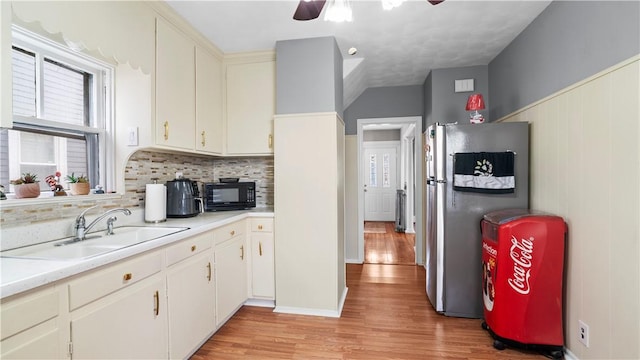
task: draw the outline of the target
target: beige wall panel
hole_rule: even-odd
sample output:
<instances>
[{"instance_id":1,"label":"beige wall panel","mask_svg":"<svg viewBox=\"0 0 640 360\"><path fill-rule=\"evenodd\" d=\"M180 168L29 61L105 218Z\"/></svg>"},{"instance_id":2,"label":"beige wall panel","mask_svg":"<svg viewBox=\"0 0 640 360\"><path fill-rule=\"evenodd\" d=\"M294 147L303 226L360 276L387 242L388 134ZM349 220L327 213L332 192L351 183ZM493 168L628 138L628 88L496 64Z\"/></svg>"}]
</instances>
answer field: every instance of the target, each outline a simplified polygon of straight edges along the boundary
<instances>
[{"instance_id":1,"label":"beige wall panel","mask_svg":"<svg viewBox=\"0 0 640 360\"><path fill-rule=\"evenodd\" d=\"M573 176L581 176L584 180L581 196L589 198L584 208L584 223L578 224L589 231L584 238L575 239L571 241L584 241L584 270L589 276L585 280L583 290L583 320L590 326L590 341L589 356L599 358L609 358L611 337L609 329L610 293L609 272L611 267L610 250L607 243L610 238L609 206L610 186L606 179L610 178L610 126L604 126L609 118L607 110L611 103L607 101L607 95L611 89L609 77L602 77L585 84L581 89L581 104L573 104L574 108L580 106L583 110L584 157L581 172ZM591 267L598 269L608 269L605 271L591 271Z\"/></svg>"},{"instance_id":2,"label":"beige wall panel","mask_svg":"<svg viewBox=\"0 0 640 360\"><path fill-rule=\"evenodd\" d=\"M345 247L345 256L347 261L351 262L355 262L359 261L358 248L358 235L357 231L358 227L358 204L357 200L358 190L358 172L357 149L358 144L356 135L345 136L345 224L346 228Z\"/></svg>"},{"instance_id":3,"label":"beige wall panel","mask_svg":"<svg viewBox=\"0 0 640 360\"><path fill-rule=\"evenodd\" d=\"M624 351L631 343L637 346L633 358L640 358L640 331L639 327L640 317L640 280L632 274L640 274L640 233L638 229L640 222L640 170L638 166L640 159L639 133L640 129L640 114L638 102L640 81L639 65L628 66L611 75L614 86L610 94L611 104L610 126L613 135L611 145L612 156L610 160L612 172L605 181L610 182L611 196L611 208L609 221L611 225L611 234L608 240L611 252L610 292L615 305L611 307L611 358L619 358L630 356ZM636 224L634 229L630 224Z\"/></svg>"},{"instance_id":4,"label":"beige wall panel","mask_svg":"<svg viewBox=\"0 0 640 360\"><path fill-rule=\"evenodd\" d=\"M334 312L338 310L338 301L343 291L338 280L340 266L344 267L344 258L338 258L338 246L344 246L344 240L339 233L338 208L345 203L338 204L340 175L338 162L337 127L341 123L335 113L276 116L274 123L275 177L275 224L276 291L277 308L290 308Z\"/></svg>"},{"instance_id":5,"label":"beige wall panel","mask_svg":"<svg viewBox=\"0 0 640 360\"><path fill-rule=\"evenodd\" d=\"M336 157L338 176L333 180L337 190L336 208L337 216L337 243L336 241L337 251L336 267L337 273L337 294L336 303L341 307L341 298L346 288L346 269L344 264L345 256L345 166L345 137L344 124L338 120L335 127L336 133L336 151L337 149Z\"/></svg>"},{"instance_id":6,"label":"beige wall panel","mask_svg":"<svg viewBox=\"0 0 640 360\"><path fill-rule=\"evenodd\" d=\"M580 359L635 359L640 357L640 283L640 148L638 144L640 136L640 80L639 63L637 57L549 97L509 117L504 121L527 121L531 123L531 207L563 216L568 223L569 237L567 248L566 278L565 339L567 348ZM587 349L578 340L578 319L590 326L590 345Z\"/></svg>"}]
</instances>

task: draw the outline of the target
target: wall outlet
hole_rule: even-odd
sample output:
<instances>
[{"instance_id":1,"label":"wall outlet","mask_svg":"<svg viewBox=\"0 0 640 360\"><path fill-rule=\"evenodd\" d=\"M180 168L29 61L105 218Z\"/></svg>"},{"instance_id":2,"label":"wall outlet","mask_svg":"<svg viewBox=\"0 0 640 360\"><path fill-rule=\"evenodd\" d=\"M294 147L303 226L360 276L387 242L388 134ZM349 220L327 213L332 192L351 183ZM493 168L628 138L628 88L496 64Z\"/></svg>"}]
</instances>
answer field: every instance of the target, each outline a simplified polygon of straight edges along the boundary
<instances>
[{"instance_id":1,"label":"wall outlet","mask_svg":"<svg viewBox=\"0 0 640 360\"><path fill-rule=\"evenodd\" d=\"M578 322L579 338L580 342L588 348L589 346L589 326L582 321L580 319Z\"/></svg>"}]
</instances>

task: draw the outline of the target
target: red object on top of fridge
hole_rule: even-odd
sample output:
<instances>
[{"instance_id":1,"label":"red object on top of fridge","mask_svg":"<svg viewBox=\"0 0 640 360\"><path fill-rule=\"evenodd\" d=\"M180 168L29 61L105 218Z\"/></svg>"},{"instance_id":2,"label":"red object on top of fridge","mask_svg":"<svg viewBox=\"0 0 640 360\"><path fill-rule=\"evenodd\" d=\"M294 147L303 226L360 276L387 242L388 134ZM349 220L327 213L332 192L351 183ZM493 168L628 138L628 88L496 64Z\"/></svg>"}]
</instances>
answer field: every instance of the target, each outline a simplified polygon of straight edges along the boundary
<instances>
[{"instance_id":1,"label":"red object on top of fridge","mask_svg":"<svg viewBox=\"0 0 640 360\"><path fill-rule=\"evenodd\" d=\"M485 215L481 223L482 229L483 300L485 323L493 337L497 339L498 344L494 343L495 348L505 347L499 342L514 342L518 344L540 346L549 346L551 350L562 350L563 342L563 277L566 225L562 217L521 209L495 211Z\"/></svg>"}]
</instances>

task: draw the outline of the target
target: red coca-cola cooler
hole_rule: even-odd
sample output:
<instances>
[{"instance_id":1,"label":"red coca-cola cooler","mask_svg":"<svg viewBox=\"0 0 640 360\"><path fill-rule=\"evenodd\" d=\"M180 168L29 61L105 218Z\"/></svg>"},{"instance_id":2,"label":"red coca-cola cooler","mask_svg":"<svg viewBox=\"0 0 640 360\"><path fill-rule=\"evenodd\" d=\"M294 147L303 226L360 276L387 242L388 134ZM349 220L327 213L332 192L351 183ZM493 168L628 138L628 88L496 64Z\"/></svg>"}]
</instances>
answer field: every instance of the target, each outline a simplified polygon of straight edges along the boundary
<instances>
[{"instance_id":1,"label":"red coca-cola cooler","mask_svg":"<svg viewBox=\"0 0 640 360\"><path fill-rule=\"evenodd\" d=\"M482 325L494 339L494 348L501 350L507 346L547 352L554 358L562 358L564 350L563 331L563 277L565 241L567 228L564 220L560 217L524 209L512 209L492 212L484 215L481 225L482 233L482 288L485 320Z\"/></svg>"}]
</instances>

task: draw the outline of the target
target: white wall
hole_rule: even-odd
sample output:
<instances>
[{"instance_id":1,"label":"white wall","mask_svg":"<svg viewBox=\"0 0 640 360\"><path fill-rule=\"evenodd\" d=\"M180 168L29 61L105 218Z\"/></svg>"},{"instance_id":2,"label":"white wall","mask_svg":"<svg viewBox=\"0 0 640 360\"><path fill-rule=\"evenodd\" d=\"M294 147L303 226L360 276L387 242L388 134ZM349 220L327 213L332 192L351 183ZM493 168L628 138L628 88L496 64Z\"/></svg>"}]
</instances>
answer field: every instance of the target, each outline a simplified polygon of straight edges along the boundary
<instances>
[{"instance_id":1,"label":"white wall","mask_svg":"<svg viewBox=\"0 0 640 360\"><path fill-rule=\"evenodd\" d=\"M565 342L571 352L581 359L640 359L640 221L640 83L639 56L578 83L506 117L503 121L526 121L531 124L530 207L563 216L568 224L569 233L566 270ZM583 320L590 328L590 345L587 349L578 340L578 320Z\"/></svg>"}]
</instances>

